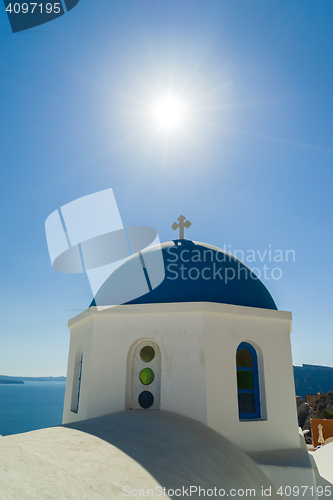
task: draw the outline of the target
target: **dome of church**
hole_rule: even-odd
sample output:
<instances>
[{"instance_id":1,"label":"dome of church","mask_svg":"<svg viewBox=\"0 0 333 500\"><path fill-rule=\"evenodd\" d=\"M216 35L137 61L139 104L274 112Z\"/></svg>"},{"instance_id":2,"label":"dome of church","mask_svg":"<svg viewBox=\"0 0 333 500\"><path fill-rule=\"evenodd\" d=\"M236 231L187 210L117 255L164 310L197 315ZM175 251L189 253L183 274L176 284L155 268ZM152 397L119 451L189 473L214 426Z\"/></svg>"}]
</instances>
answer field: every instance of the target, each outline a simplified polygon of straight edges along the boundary
<instances>
[{"instance_id":1,"label":"dome of church","mask_svg":"<svg viewBox=\"0 0 333 500\"><path fill-rule=\"evenodd\" d=\"M239 259L219 248L208 244L184 239L179 239L148 248L128 259L113 272L100 288L90 306L105 306L117 303L128 304L172 303L183 302L211 302L268 309L277 309L275 302L267 289L257 276L243 263ZM125 299L115 302L115 293L126 287L126 291L137 288L138 275L136 270L139 266L141 270L142 279L146 280L145 285L146 293L133 295L129 298L124 292L121 296ZM154 285L154 275L159 257L162 251L165 275L160 284Z\"/></svg>"}]
</instances>

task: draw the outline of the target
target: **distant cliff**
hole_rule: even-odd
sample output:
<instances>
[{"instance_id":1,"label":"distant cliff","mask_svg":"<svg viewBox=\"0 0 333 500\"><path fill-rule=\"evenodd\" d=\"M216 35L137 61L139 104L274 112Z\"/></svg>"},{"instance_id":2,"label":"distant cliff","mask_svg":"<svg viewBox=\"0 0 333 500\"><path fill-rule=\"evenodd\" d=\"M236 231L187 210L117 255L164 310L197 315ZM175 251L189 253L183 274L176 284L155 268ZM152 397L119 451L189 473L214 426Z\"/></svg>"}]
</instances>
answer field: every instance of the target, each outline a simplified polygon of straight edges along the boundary
<instances>
[{"instance_id":1,"label":"distant cliff","mask_svg":"<svg viewBox=\"0 0 333 500\"><path fill-rule=\"evenodd\" d=\"M308 365L304 364L301 366L294 366L295 391L296 395L300 396L304 399L306 394L315 394L319 392L326 394L330 391L333 391L333 368L316 365Z\"/></svg>"}]
</instances>

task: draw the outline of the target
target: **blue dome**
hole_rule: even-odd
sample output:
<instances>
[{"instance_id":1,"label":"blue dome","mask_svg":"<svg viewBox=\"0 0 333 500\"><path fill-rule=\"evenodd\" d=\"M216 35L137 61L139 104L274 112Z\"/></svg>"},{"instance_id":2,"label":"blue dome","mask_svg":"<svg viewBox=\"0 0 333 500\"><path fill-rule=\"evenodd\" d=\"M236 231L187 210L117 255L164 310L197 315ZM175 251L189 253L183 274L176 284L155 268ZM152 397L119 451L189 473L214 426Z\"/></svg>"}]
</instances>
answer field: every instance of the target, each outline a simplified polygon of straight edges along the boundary
<instances>
[{"instance_id":1,"label":"blue dome","mask_svg":"<svg viewBox=\"0 0 333 500\"><path fill-rule=\"evenodd\" d=\"M275 302L265 286L248 267L235 257L219 248L203 243L183 239L179 239L148 248L141 252L142 257L141 262L149 257L148 253L162 251L165 271L165 278L156 288L152 289L146 269L144 269L150 291L141 296L122 304L140 304L190 302L211 302L277 310ZM110 299L113 295L112 290L121 282L133 263L133 259L140 259L140 255L136 254L117 268L101 287L91 305L110 305Z\"/></svg>"}]
</instances>

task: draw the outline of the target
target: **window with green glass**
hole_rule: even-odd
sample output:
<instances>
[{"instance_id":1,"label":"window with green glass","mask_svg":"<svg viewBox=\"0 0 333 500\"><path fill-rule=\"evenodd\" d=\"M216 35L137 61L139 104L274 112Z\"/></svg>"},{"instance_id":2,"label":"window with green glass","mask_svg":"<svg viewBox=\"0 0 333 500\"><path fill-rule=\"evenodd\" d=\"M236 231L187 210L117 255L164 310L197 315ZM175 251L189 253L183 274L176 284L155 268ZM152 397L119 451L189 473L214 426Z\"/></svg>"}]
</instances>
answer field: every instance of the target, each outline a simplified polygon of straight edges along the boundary
<instances>
[{"instance_id":1,"label":"window with green glass","mask_svg":"<svg viewBox=\"0 0 333 500\"><path fill-rule=\"evenodd\" d=\"M260 403L259 380L257 355L256 351L252 345L243 341L238 347L236 355L237 379L238 402L239 414L239 419L245 419L260 418Z\"/></svg>"}]
</instances>

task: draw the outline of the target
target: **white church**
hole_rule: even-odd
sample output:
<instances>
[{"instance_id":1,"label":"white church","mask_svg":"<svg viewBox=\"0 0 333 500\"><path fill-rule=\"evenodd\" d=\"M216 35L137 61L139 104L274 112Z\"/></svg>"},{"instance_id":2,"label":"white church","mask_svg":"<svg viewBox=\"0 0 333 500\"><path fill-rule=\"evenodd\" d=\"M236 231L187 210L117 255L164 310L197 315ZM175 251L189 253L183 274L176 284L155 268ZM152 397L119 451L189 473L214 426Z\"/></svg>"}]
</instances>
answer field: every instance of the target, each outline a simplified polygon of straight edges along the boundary
<instances>
[{"instance_id":1,"label":"white church","mask_svg":"<svg viewBox=\"0 0 333 500\"><path fill-rule=\"evenodd\" d=\"M285 498L299 496L311 500L332 489L329 476L321 475L313 458L308 452L297 422L290 337L292 322L291 313L278 310L272 297L261 281L237 258L214 246L185 239L183 229L191 224L183 217L179 217L179 239L141 250L124 262L100 288L89 308L69 321L70 343L65 400L62 426L1 438L0 442L14 468L1 469L0 485L5 484L7 493L0 499L109 499L139 496L145 498L180 498L223 497ZM131 282L133 268L140 268L147 283L147 293L112 308L114 289ZM158 252L162 254L166 277L159 286L152 287L151 263L156 261Z\"/></svg>"}]
</instances>

